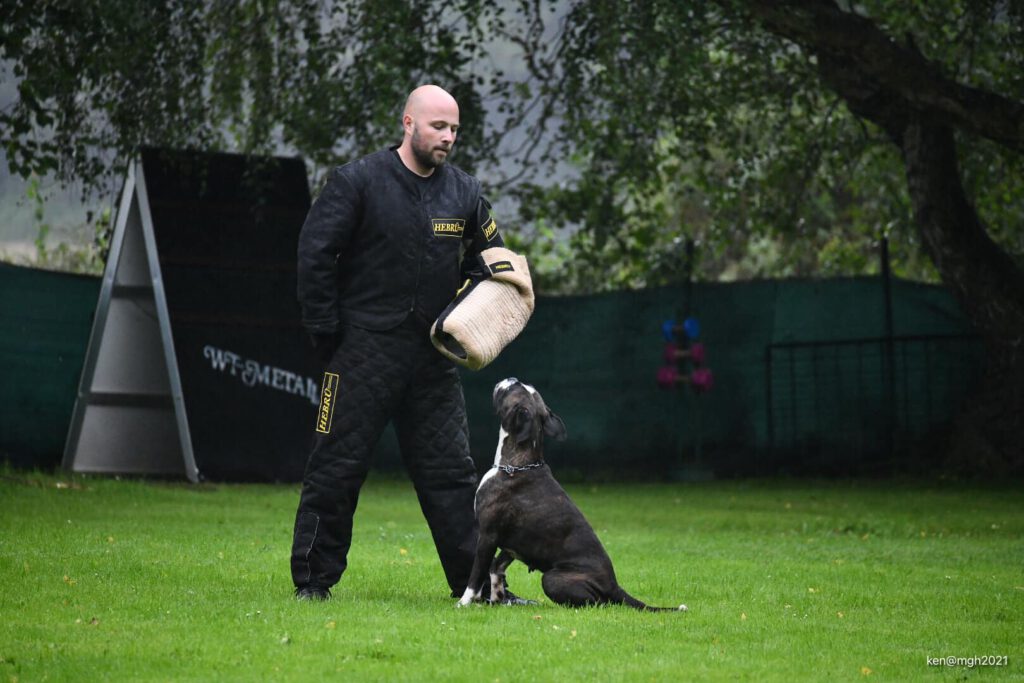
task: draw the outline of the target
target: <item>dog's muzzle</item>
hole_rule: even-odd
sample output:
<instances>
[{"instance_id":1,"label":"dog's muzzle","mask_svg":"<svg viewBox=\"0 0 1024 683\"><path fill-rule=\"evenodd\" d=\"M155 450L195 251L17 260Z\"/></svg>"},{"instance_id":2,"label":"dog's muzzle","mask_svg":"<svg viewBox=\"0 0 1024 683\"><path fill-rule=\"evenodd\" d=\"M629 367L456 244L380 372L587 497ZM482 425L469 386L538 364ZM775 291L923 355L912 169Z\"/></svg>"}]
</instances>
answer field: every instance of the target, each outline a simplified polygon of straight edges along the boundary
<instances>
[{"instance_id":1,"label":"dog's muzzle","mask_svg":"<svg viewBox=\"0 0 1024 683\"><path fill-rule=\"evenodd\" d=\"M504 348L522 332L534 309L534 296L528 264L524 257L502 247L495 247L481 252L480 259L484 275L483 279L468 281L431 327L431 339L435 347L444 355L459 364L477 371L494 360Z\"/></svg>"}]
</instances>

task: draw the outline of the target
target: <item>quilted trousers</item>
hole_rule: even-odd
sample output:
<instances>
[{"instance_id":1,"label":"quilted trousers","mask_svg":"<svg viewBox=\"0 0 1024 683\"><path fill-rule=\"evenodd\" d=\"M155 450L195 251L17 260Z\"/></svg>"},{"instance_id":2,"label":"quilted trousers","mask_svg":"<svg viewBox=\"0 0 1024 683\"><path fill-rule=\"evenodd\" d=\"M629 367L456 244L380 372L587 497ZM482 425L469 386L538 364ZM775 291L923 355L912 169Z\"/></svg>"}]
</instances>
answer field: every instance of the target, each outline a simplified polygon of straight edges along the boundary
<instances>
[{"instance_id":1,"label":"quilted trousers","mask_svg":"<svg viewBox=\"0 0 1024 683\"><path fill-rule=\"evenodd\" d=\"M348 326L326 369L321 390L321 401L313 428L313 445L306 469L294 528L291 569L295 587L315 586L328 588L337 583L346 567L358 497L370 466L371 455L387 424L393 420L404 465L413 483L453 596L461 595L469 579L478 533L474 510L477 473L470 455L466 411L458 369L431 346L428 327L418 324L412 314L400 327L382 332Z\"/></svg>"}]
</instances>

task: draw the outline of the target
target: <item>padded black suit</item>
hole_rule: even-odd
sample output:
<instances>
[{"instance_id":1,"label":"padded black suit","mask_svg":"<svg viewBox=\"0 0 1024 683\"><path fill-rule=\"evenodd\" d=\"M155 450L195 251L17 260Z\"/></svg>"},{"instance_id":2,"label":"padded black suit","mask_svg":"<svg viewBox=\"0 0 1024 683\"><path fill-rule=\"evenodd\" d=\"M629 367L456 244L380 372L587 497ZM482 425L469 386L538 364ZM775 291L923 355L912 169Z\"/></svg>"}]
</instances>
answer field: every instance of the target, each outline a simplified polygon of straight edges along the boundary
<instances>
[{"instance_id":1,"label":"padded black suit","mask_svg":"<svg viewBox=\"0 0 1024 683\"><path fill-rule=\"evenodd\" d=\"M301 231L298 250L298 293L305 329L320 340L333 339L336 345L325 370L324 385L330 391L311 423L314 437L295 522L291 566L294 585L331 588L345 571L358 495L369 469L371 453L388 422L394 422L403 461L411 477L453 595L462 594L472 565L477 535L473 504L478 475L470 455L464 398L457 368L431 345L428 328L451 300L480 250L504 245L476 179L448 164L437 167L428 179L410 172L393 147L332 170Z\"/></svg>"}]
</instances>

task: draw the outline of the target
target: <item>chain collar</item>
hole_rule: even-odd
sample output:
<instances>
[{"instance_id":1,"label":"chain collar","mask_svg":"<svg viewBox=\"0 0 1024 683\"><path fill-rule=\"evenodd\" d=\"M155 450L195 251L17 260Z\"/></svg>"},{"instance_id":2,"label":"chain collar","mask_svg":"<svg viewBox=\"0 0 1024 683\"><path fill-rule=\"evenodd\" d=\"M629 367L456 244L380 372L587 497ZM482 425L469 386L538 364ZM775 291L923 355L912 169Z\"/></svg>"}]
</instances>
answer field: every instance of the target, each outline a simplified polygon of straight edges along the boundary
<instances>
[{"instance_id":1,"label":"chain collar","mask_svg":"<svg viewBox=\"0 0 1024 683\"><path fill-rule=\"evenodd\" d=\"M545 463L539 462L523 466L499 465L498 468L510 476L514 476L514 473L525 471L536 468L542 467Z\"/></svg>"}]
</instances>

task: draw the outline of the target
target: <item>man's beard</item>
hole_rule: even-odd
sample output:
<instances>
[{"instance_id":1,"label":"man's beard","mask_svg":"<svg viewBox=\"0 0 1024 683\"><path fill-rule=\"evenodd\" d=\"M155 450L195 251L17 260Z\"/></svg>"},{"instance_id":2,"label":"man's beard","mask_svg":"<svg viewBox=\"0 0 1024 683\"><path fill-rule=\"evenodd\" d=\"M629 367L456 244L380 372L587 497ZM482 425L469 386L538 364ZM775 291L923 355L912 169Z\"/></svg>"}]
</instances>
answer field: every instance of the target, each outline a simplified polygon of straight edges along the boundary
<instances>
[{"instance_id":1,"label":"man's beard","mask_svg":"<svg viewBox=\"0 0 1024 683\"><path fill-rule=\"evenodd\" d=\"M434 154L437 148L428 148L422 145L422 139L417 130L413 130L411 149L415 158L419 164L425 168L435 168L444 164L447 158L447 153L439 159L435 158ZM450 147L446 152L450 154Z\"/></svg>"}]
</instances>

